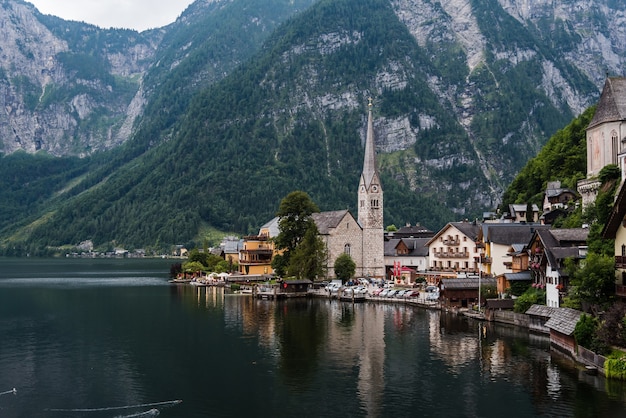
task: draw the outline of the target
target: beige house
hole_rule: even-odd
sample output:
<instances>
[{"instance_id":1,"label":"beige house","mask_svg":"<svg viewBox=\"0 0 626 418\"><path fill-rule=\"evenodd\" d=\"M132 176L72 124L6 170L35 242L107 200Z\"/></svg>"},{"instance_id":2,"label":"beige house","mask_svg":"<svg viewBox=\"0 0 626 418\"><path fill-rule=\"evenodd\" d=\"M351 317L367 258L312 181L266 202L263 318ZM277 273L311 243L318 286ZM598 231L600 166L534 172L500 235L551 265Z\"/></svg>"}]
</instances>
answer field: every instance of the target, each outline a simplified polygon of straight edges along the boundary
<instances>
[{"instance_id":1,"label":"beige house","mask_svg":"<svg viewBox=\"0 0 626 418\"><path fill-rule=\"evenodd\" d=\"M483 263L481 267L482 274L497 276L507 273L513 273L513 248L522 247L529 242L536 230L550 228L547 226L533 224L511 223L486 223L482 225L478 240L484 245L484 252Z\"/></svg>"},{"instance_id":2,"label":"beige house","mask_svg":"<svg viewBox=\"0 0 626 418\"><path fill-rule=\"evenodd\" d=\"M481 252L476 243L480 230L480 225L474 222L450 222L437 233L427 242L429 257L429 270L445 273L478 273L480 264Z\"/></svg>"},{"instance_id":3,"label":"beige house","mask_svg":"<svg viewBox=\"0 0 626 418\"><path fill-rule=\"evenodd\" d=\"M606 81L594 115L586 130L587 146L587 178L578 182L577 189L583 200L583 207L595 202L600 183L597 177L602 168L610 164L615 164L620 167L624 181L626 169L626 77L609 77Z\"/></svg>"}]
</instances>

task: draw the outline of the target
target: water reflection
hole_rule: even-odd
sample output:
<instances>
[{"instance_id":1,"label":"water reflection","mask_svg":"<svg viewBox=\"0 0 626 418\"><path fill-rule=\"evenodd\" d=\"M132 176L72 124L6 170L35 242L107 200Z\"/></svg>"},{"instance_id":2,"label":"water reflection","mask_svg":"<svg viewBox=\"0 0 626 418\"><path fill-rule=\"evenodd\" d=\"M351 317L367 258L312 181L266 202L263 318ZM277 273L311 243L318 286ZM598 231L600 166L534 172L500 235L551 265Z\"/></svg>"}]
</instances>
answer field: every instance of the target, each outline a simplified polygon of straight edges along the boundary
<instances>
[{"instance_id":1,"label":"water reflection","mask_svg":"<svg viewBox=\"0 0 626 418\"><path fill-rule=\"evenodd\" d=\"M521 328L497 325L433 311L399 305L341 303L336 301L303 299L273 302L232 295L220 288L196 288L185 286L172 291L176 299L196 310L222 315L225 329L248 344L256 344L262 353L251 362L257 366L262 365L274 381L275 394L269 399L285 411L297 410L298 404L315 405L308 413L318 416L351 415L373 417L398 415L451 416L491 416L598 416L615 416L623 414L626 403L623 383L609 383L601 377L579 374L574 366L551 354L547 337L534 335Z\"/></svg>"}]
</instances>

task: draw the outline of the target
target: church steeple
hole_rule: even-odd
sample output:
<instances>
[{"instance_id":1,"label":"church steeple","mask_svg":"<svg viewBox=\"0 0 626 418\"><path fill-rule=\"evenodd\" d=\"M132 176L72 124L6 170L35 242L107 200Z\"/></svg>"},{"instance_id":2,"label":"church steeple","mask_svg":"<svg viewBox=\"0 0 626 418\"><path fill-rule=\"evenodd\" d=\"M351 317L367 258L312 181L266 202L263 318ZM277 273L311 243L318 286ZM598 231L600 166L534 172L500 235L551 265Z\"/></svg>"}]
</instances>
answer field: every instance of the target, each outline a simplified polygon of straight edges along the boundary
<instances>
[{"instance_id":1,"label":"church steeple","mask_svg":"<svg viewBox=\"0 0 626 418\"><path fill-rule=\"evenodd\" d=\"M368 116L363 168L359 184L358 197L358 222L363 232L363 268L361 273L365 276L376 277L384 277L385 272L384 261L384 239L383 216L383 192L376 163L374 131L372 109L373 105L370 97L368 105Z\"/></svg>"},{"instance_id":2,"label":"church steeple","mask_svg":"<svg viewBox=\"0 0 626 418\"><path fill-rule=\"evenodd\" d=\"M374 135L372 111L373 103L370 97L368 105L368 118L366 138L364 159L362 175L366 188L369 188L372 182L374 175L377 175L376 161L375 150Z\"/></svg>"}]
</instances>

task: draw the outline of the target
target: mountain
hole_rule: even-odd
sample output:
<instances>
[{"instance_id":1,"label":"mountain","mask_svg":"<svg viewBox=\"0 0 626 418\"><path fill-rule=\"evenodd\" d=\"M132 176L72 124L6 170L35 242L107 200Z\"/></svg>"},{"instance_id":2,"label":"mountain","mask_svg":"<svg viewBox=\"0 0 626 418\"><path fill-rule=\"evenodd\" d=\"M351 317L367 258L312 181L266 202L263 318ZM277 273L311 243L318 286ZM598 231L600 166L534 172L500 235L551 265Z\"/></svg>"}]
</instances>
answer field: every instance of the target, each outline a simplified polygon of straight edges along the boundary
<instances>
[{"instance_id":1,"label":"mountain","mask_svg":"<svg viewBox=\"0 0 626 418\"><path fill-rule=\"evenodd\" d=\"M496 205L504 188L552 135L596 101L606 72L617 73L625 66L625 5L612 0L548 2L513 0L450 0L435 2L415 0L322 0L310 2L224 0L196 2L172 25L153 32L134 35L159 43L136 88L143 101L127 140L105 152L82 151L91 157L73 161L74 175L62 181L33 209L0 225L4 246L26 245L31 250L47 246L75 245L90 238L98 245L161 246L202 240L210 230L252 232L274 215L280 199L295 188L307 191L322 209L353 208L360 169L368 97L374 98L377 145L385 193L385 224L420 221L433 230L458 217L472 217ZM271 20L278 9L284 12L281 19Z\"/></svg>"}]
</instances>

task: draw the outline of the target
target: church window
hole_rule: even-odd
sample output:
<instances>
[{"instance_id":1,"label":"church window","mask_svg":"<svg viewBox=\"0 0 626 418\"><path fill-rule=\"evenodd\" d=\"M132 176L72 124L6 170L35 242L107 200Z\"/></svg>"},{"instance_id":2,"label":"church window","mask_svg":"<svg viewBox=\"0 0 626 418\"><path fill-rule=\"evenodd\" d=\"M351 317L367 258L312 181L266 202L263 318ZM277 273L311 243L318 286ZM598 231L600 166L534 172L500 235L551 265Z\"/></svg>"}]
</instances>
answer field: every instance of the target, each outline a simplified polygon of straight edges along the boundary
<instances>
[{"instance_id":1,"label":"church window","mask_svg":"<svg viewBox=\"0 0 626 418\"><path fill-rule=\"evenodd\" d=\"M363 200L360 201L360 206L363 207L365 206L365 201Z\"/></svg>"},{"instance_id":2,"label":"church window","mask_svg":"<svg viewBox=\"0 0 626 418\"><path fill-rule=\"evenodd\" d=\"M348 255L350 255L350 253L351 249L350 244L345 244L344 249L344 253Z\"/></svg>"},{"instance_id":3,"label":"church window","mask_svg":"<svg viewBox=\"0 0 626 418\"><path fill-rule=\"evenodd\" d=\"M612 131L611 133L612 147L612 162L613 164L617 164L617 156L618 136L616 131Z\"/></svg>"}]
</instances>

